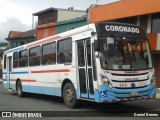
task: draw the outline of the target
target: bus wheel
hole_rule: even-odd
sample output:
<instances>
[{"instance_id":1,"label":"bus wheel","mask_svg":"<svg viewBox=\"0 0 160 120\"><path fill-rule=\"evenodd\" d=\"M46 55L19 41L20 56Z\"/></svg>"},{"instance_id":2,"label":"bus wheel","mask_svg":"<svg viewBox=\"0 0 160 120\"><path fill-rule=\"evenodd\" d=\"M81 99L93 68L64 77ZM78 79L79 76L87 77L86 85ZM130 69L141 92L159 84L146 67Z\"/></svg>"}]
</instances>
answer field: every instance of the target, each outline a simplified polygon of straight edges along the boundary
<instances>
[{"instance_id":1,"label":"bus wheel","mask_svg":"<svg viewBox=\"0 0 160 120\"><path fill-rule=\"evenodd\" d=\"M17 94L19 97L23 97L24 94L22 90L22 85L20 81L18 81L17 86Z\"/></svg>"},{"instance_id":2,"label":"bus wheel","mask_svg":"<svg viewBox=\"0 0 160 120\"><path fill-rule=\"evenodd\" d=\"M74 108L77 107L78 102L76 98L76 93L74 87L71 83L66 83L63 90L63 98L64 102L66 105L67 106L70 108Z\"/></svg>"}]
</instances>

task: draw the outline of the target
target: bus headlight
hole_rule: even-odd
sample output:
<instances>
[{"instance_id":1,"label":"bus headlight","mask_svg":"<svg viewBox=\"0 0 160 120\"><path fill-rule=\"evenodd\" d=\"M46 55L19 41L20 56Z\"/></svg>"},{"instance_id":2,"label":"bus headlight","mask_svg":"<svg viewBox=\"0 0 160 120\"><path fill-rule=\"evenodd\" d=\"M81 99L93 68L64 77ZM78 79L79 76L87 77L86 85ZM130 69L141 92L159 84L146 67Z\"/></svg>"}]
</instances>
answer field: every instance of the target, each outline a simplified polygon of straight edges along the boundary
<instances>
[{"instance_id":1,"label":"bus headlight","mask_svg":"<svg viewBox=\"0 0 160 120\"><path fill-rule=\"evenodd\" d=\"M103 75L101 73L101 78L103 85L107 86L108 87L112 87L112 85L109 79Z\"/></svg>"},{"instance_id":2,"label":"bus headlight","mask_svg":"<svg viewBox=\"0 0 160 120\"><path fill-rule=\"evenodd\" d=\"M153 74L151 79L150 84L155 83L155 74L154 76Z\"/></svg>"}]
</instances>

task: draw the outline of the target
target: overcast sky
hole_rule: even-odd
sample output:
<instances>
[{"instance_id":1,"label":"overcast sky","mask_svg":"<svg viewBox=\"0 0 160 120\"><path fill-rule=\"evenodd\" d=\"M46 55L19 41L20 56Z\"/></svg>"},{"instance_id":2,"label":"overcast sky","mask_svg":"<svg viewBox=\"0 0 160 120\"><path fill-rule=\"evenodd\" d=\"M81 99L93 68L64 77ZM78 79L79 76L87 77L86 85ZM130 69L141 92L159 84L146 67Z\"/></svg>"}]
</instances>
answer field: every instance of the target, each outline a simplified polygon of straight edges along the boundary
<instances>
[{"instance_id":1,"label":"overcast sky","mask_svg":"<svg viewBox=\"0 0 160 120\"><path fill-rule=\"evenodd\" d=\"M13 30L14 31L26 31L32 28L32 14L39 11L43 10L50 7L61 8L75 7L74 8L74 9L83 10L85 10L90 7L91 4L96 4L96 0L0 0L0 41L3 41L8 35L9 31ZM97 4L99 4L101 5L117 1L118 0L97 0Z\"/></svg>"}]
</instances>

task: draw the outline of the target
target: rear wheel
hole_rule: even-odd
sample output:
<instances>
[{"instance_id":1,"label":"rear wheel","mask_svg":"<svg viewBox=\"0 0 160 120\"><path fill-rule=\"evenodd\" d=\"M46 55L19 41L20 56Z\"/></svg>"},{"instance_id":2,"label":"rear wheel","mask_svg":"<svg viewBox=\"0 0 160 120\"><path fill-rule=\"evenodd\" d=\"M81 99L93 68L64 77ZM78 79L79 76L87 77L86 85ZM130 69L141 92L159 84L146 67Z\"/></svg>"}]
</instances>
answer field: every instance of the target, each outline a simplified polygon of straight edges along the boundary
<instances>
[{"instance_id":1,"label":"rear wheel","mask_svg":"<svg viewBox=\"0 0 160 120\"><path fill-rule=\"evenodd\" d=\"M22 88L22 86L21 81L18 81L17 86L17 94L19 97L23 97L24 95Z\"/></svg>"},{"instance_id":2,"label":"rear wheel","mask_svg":"<svg viewBox=\"0 0 160 120\"><path fill-rule=\"evenodd\" d=\"M63 89L63 98L64 102L66 105L67 106L70 108L74 108L77 107L78 103L78 102L76 98L76 94L74 86L70 83L66 83Z\"/></svg>"}]
</instances>

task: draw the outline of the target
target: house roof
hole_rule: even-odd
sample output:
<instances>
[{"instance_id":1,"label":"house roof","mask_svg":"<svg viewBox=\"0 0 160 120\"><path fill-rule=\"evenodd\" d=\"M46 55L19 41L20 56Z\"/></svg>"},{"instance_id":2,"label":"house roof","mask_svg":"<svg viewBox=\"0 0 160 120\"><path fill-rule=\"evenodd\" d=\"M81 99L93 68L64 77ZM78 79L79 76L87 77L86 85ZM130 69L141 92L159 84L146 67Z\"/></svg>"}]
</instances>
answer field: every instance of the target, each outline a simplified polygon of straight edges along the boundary
<instances>
[{"instance_id":1,"label":"house roof","mask_svg":"<svg viewBox=\"0 0 160 120\"><path fill-rule=\"evenodd\" d=\"M9 36L8 34L8 38L16 37L21 36L19 35L23 33L24 32L16 31L10 31Z\"/></svg>"},{"instance_id":2,"label":"house roof","mask_svg":"<svg viewBox=\"0 0 160 120\"><path fill-rule=\"evenodd\" d=\"M6 40L18 38L30 37L34 37L35 35L35 29L27 31L24 32L18 31L10 31L8 37L7 39L6 37Z\"/></svg>"},{"instance_id":3,"label":"house roof","mask_svg":"<svg viewBox=\"0 0 160 120\"><path fill-rule=\"evenodd\" d=\"M37 16L44 13L54 11L56 10L61 11L70 11L81 12L85 12L85 10L76 10L71 7L67 9L61 8L55 8L51 7L49 8L48 8L38 12L32 14L33 16Z\"/></svg>"}]
</instances>

